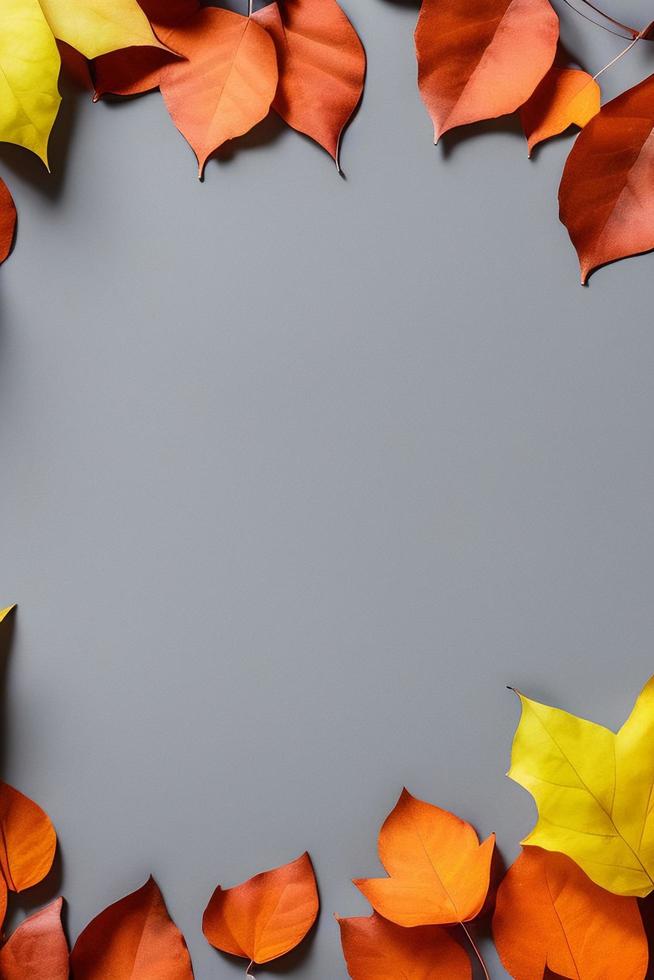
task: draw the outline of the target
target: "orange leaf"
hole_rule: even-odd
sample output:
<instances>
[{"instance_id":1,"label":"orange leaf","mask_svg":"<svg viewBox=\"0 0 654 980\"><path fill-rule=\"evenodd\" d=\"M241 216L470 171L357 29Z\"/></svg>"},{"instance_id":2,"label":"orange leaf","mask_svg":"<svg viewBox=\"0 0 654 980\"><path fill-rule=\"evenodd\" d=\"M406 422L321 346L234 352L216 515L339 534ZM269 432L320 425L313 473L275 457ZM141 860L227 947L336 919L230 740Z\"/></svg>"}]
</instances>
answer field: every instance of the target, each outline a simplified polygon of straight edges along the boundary
<instances>
[{"instance_id":1,"label":"orange leaf","mask_svg":"<svg viewBox=\"0 0 654 980\"><path fill-rule=\"evenodd\" d=\"M274 40L279 64L279 85L272 106L290 126L312 138L327 150L339 166L339 146L342 133L361 99L366 69L365 53L357 33L336 0L285 0L281 8L276 2L264 7L254 15L256 20L266 28Z\"/></svg>"},{"instance_id":2,"label":"orange leaf","mask_svg":"<svg viewBox=\"0 0 654 980\"><path fill-rule=\"evenodd\" d=\"M561 977L588 980L603 980L610 975L611 980L642 980L646 975L648 960L648 946L636 899L612 894L594 884L576 864L565 855L526 846L503 880L498 891L493 924L494 939L503 964L515 980L541 980L546 967Z\"/></svg>"},{"instance_id":3,"label":"orange leaf","mask_svg":"<svg viewBox=\"0 0 654 980\"><path fill-rule=\"evenodd\" d=\"M470 980L472 974L470 960L465 952L442 926L425 926L407 929L387 921L374 913L371 917L338 919L341 932L341 939L349 976L354 980L394 980L401 977L405 980Z\"/></svg>"},{"instance_id":4,"label":"orange leaf","mask_svg":"<svg viewBox=\"0 0 654 980\"><path fill-rule=\"evenodd\" d=\"M581 132L567 160L559 190L560 218L567 228L580 260L582 284L586 282L591 271L601 265L654 248L654 82L653 75L604 106Z\"/></svg>"},{"instance_id":5,"label":"orange leaf","mask_svg":"<svg viewBox=\"0 0 654 980\"><path fill-rule=\"evenodd\" d=\"M483 907L489 887L490 867L495 839L493 834L481 846L473 827L449 812L415 798L404 789L396 806L384 823L379 834L378 847L380 858L390 877L381 879L361 879L353 881L376 911L385 918L405 927L457 923L473 919Z\"/></svg>"},{"instance_id":6,"label":"orange leaf","mask_svg":"<svg viewBox=\"0 0 654 980\"><path fill-rule=\"evenodd\" d=\"M48 873L52 865L56 848L56 834L49 817L36 803L6 783L0 781L0 866L9 890L20 892L40 882Z\"/></svg>"},{"instance_id":7,"label":"orange leaf","mask_svg":"<svg viewBox=\"0 0 654 980\"><path fill-rule=\"evenodd\" d=\"M528 141L529 156L537 144L561 133L574 124L582 128L600 111L600 89L598 83L587 73L578 69L563 69L553 66L521 110L522 126Z\"/></svg>"},{"instance_id":8,"label":"orange leaf","mask_svg":"<svg viewBox=\"0 0 654 980\"><path fill-rule=\"evenodd\" d=\"M286 865L257 875L245 882L230 889L216 888L204 912L202 927L209 944L224 952L262 964L278 958L296 947L306 935L316 920L319 908L319 901L315 877L309 855L305 852L301 857Z\"/></svg>"},{"instance_id":9,"label":"orange leaf","mask_svg":"<svg viewBox=\"0 0 654 980\"><path fill-rule=\"evenodd\" d=\"M68 980L69 973L68 956L68 947L61 923L61 912L63 900L59 898L46 907L24 920L0 950L0 976L6 980Z\"/></svg>"},{"instance_id":10,"label":"orange leaf","mask_svg":"<svg viewBox=\"0 0 654 980\"><path fill-rule=\"evenodd\" d=\"M204 8L165 35L165 43L186 58L163 66L160 75L160 89L174 123L193 148L198 160L200 177L210 155L226 141L242 135L267 115L276 90L278 77L275 47L268 33L252 19L224 9Z\"/></svg>"},{"instance_id":11,"label":"orange leaf","mask_svg":"<svg viewBox=\"0 0 654 980\"><path fill-rule=\"evenodd\" d=\"M144 886L108 907L89 923L79 937L71 953L71 968L73 980L154 980L192 980L193 974L189 953L183 936L170 918L161 892L151 876Z\"/></svg>"},{"instance_id":12,"label":"orange leaf","mask_svg":"<svg viewBox=\"0 0 654 980\"><path fill-rule=\"evenodd\" d=\"M548 0L423 0L416 30L416 48L418 59L420 92L434 124L436 142L445 131L455 127L511 113L524 104L551 66L555 55L558 33L558 19Z\"/></svg>"},{"instance_id":13,"label":"orange leaf","mask_svg":"<svg viewBox=\"0 0 654 980\"><path fill-rule=\"evenodd\" d=\"M5 183L0 178L0 263L4 262L10 254L14 240L17 218L16 208L13 199L9 190ZM4 610L5 614L11 610Z\"/></svg>"}]
</instances>

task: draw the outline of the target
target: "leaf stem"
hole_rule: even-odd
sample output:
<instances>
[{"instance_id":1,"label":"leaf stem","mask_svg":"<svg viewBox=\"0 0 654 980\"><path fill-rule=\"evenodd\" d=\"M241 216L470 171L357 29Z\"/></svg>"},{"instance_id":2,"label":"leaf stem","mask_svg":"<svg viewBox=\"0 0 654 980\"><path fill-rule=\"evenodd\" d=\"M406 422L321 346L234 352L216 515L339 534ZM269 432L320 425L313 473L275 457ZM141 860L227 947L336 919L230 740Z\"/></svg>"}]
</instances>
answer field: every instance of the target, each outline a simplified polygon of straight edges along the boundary
<instances>
[{"instance_id":1,"label":"leaf stem","mask_svg":"<svg viewBox=\"0 0 654 980\"><path fill-rule=\"evenodd\" d=\"M640 33L634 28L619 21L607 14L590 0L580 0L584 5L614 26L626 31L634 40ZM575 5L571 0L565 0L566 4L582 16L585 16ZM604 25L591 21L593 23L608 30Z\"/></svg>"},{"instance_id":2,"label":"leaf stem","mask_svg":"<svg viewBox=\"0 0 654 980\"><path fill-rule=\"evenodd\" d=\"M254 975L253 971L255 963L252 959L246 968L246 977L254 979ZM252 0L250 0L251 5Z\"/></svg>"},{"instance_id":3,"label":"leaf stem","mask_svg":"<svg viewBox=\"0 0 654 980\"><path fill-rule=\"evenodd\" d=\"M475 942L471 933L468 929L464 922L459 922L467 938L469 943L473 950L475 955L479 962L485 978L485 980L490 980L490 978L485 962L479 949Z\"/></svg>"},{"instance_id":4,"label":"leaf stem","mask_svg":"<svg viewBox=\"0 0 654 980\"><path fill-rule=\"evenodd\" d=\"M253 0L248 0L248 18L251 18L253 14Z\"/></svg>"},{"instance_id":5,"label":"leaf stem","mask_svg":"<svg viewBox=\"0 0 654 980\"><path fill-rule=\"evenodd\" d=\"M592 77L596 81L603 73L614 65L625 55L630 51L641 38L643 32L639 32L633 39L626 47L607 64Z\"/></svg>"}]
</instances>

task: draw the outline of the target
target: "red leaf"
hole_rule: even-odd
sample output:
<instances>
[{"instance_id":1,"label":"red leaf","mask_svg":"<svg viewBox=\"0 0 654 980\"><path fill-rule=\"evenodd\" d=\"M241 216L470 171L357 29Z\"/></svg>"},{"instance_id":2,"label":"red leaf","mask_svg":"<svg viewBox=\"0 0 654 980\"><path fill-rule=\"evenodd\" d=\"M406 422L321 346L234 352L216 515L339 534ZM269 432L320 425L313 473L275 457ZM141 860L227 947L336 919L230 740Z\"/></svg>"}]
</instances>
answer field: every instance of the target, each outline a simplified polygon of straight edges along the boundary
<instances>
[{"instance_id":1,"label":"red leaf","mask_svg":"<svg viewBox=\"0 0 654 980\"><path fill-rule=\"evenodd\" d=\"M17 218L16 208L13 199L9 190L5 183L0 178L0 264L6 260L11 251L14 240Z\"/></svg>"},{"instance_id":2,"label":"red leaf","mask_svg":"<svg viewBox=\"0 0 654 980\"><path fill-rule=\"evenodd\" d=\"M43 909L24 920L0 950L0 976L5 980L68 980L69 973L68 956L68 947L61 923L61 912L63 900L59 898Z\"/></svg>"},{"instance_id":3,"label":"red leaf","mask_svg":"<svg viewBox=\"0 0 654 980\"><path fill-rule=\"evenodd\" d=\"M79 937L71 953L72 980L155 980L192 980L193 974L189 953L183 936L170 918L158 886L151 876L144 886L108 907L89 923Z\"/></svg>"},{"instance_id":4,"label":"red leaf","mask_svg":"<svg viewBox=\"0 0 654 980\"><path fill-rule=\"evenodd\" d=\"M279 64L279 85L272 106L290 126L312 138L326 149L338 164L339 145L342 133L361 99L366 69L365 52L357 33L336 0L284 0L281 7L276 2L264 7L253 16L266 28L274 40Z\"/></svg>"},{"instance_id":5,"label":"red leaf","mask_svg":"<svg viewBox=\"0 0 654 980\"><path fill-rule=\"evenodd\" d=\"M420 93L434 123L436 141L447 131L455 127L497 117L515 111L529 98L552 64L555 55L558 36L558 19L548 0L423 0L416 32Z\"/></svg>"},{"instance_id":6,"label":"red leaf","mask_svg":"<svg viewBox=\"0 0 654 980\"><path fill-rule=\"evenodd\" d=\"M582 283L586 283L593 269L617 259L651 250L654 242L654 74L604 106L582 131L567 160L559 190L560 218L566 226L579 257Z\"/></svg>"}]
</instances>

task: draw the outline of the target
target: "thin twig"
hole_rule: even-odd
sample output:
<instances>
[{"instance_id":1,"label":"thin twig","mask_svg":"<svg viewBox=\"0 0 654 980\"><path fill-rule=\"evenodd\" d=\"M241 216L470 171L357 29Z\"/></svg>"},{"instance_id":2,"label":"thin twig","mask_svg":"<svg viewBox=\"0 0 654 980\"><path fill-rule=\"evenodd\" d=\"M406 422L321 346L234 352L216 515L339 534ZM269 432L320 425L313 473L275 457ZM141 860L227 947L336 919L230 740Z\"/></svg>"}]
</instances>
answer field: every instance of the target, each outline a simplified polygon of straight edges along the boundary
<instances>
[{"instance_id":1,"label":"thin twig","mask_svg":"<svg viewBox=\"0 0 654 980\"><path fill-rule=\"evenodd\" d=\"M607 70L617 63L620 59L630 51L641 38L641 34L638 34L627 47L626 47L606 65L596 73L593 77L595 81Z\"/></svg>"},{"instance_id":2,"label":"thin twig","mask_svg":"<svg viewBox=\"0 0 654 980\"><path fill-rule=\"evenodd\" d=\"M634 37L631 28L623 28L629 32L627 34L621 33L599 22L579 9L571 0L562 0L570 9L593 25L602 29L615 36L624 38L627 37Z\"/></svg>"},{"instance_id":3,"label":"thin twig","mask_svg":"<svg viewBox=\"0 0 654 980\"><path fill-rule=\"evenodd\" d=\"M460 924L481 966L485 979L486 980L490 980L490 978L484 959L471 934L463 921Z\"/></svg>"},{"instance_id":4,"label":"thin twig","mask_svg":"<svg viewBox=\"0 0 654 980\"><path fill-rule=\"evenodd\" d=\"M251 978L254 980L254 975L253 971L255 964L253 960L251 960L246 969L246 978ZM250 1L251 6L251 0Z\"/></svg>"}]
</instances>

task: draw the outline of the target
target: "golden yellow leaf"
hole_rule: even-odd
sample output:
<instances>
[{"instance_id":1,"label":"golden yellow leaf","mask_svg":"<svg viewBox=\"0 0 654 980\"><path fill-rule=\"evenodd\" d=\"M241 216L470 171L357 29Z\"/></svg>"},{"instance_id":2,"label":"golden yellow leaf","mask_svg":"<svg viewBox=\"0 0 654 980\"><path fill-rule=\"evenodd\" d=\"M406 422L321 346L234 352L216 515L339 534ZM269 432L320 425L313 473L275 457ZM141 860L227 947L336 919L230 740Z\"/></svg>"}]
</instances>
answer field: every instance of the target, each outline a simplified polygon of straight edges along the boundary
<instances>
[{"instance_id":1,"label":"golden yellow leaf","mask_svg":"<svg viewBox=\"0 0 654 980\"><path fill-rule=\"evenodd\" d=\"M16 608L15 604L0 610L0 623Z\"/></svg>"},{"instance_id":2,"label":"golden yellow leaf","mask_svg":"<svg viewBox=\"0 0 654 980\"><path fill-rule=\"evenodd\" d=\"M514 741L509 776L528 790L536 801L539 816L535 829L521 842L568 855L601 887L620 895L646 896L654 889L654 676L642 691L628 719L616 734L605 727L531 700L520 694L522 713Z\"/></svg>"},{"instance_id":3,"label":"golden yellow leaf","mask_svg":"<svg viewBox=\"0 0 654 980\"><path fill-rule=\"evenodd\" d=\"M55 37L64 41L90 59L115 50L132 46L150 46L163 47L153 33L148 19L136 0L40 0L41 7Z\"/></svg>"}]
</instances>

